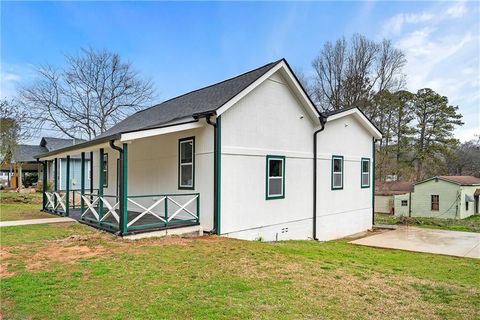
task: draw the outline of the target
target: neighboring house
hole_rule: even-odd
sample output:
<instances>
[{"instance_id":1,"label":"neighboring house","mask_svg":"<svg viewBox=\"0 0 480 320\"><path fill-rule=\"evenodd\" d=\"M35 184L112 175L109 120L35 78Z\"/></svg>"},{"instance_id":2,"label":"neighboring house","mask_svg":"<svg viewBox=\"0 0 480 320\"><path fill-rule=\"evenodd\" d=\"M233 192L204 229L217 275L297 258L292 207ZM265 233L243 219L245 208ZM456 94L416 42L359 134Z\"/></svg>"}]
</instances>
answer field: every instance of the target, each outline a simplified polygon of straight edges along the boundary
<instances>
[{"instance_id":1,"label":"neighboring house","mask_svg":"<svg viewBox=\"0 0 480 320\"><path fill-rule=\"evenodd\" d=\"M406 194L413 191L414 184L410 182L398 181L388 181L384 182L376 181L375 184L375 212L381 213L385 213L394 214L394 196L397 195Z\"/></svg>"},{"instance_id":2,"label":"neighboring house","mask_svg":"<svg viewBox=\"0 0 480 320\"><path fill-rule=\"evenodd\" d=\"M185 231L198 228L221 235L235 238L273 240L316 238L322 240L339 238L372 228L374 140L381 138L381 133L357 107L321 115L316 109L286 61L282 59L238 76L201 89L190 92L134 114L91 141L40 155L40 160L50 162L57 158L93 152L93 183L82 190L83 209L72 209L67 202L56 208L53 200L63 196L57 192L46 193L44 210L74 217L81 221L121 235L132 233L183 227Z\"/></svg>"},{"instance_id":3,"label":"neighboring house","mask_svg":"<svg viewBox=\"0 0 480 320\"><path fill-rule=\"evenodd\" d=\"M479 213L480 179L472 176L438 176L416 183L414 187L414 191L411 195L410 210L408 201L409 195L407 194L395 196L395 215L402 216L409 216L409 209L412 217L418 217L452 218L462 219Z\"/></svg>"},{"instance_id":4,"label":"neighboring house","mask_svg":"<svg viewBox=\"0 0 480 320\"><path fill-rule=\"evenodd\" d=\"M25 173L34 173L41 177L43 171L41 163L34 157L39 154L49 152L84 142L86 140L76 139L68 139L47 137L43 137L39 145L31 145L21 144L16 147L12 159L11 164L6 164L2 166L2 172L8 172L15 179L14 186L18 187L19 183L17 177L21 177L22 186L25 186ZM72 168L72 172L70 182L70 187L77 190L80 186L80 180L81 162L79 158L71 158L70 164ZM66 158L61 158L57 160L58 180L59 188L63 190L66 188L65 170L66 166ZM47 179L54 185L54 163L50 163ZM85 164L89 169L89 159L87 159ZM89 183L87 175L85 183Z\"/></svg>"}]
</instances>

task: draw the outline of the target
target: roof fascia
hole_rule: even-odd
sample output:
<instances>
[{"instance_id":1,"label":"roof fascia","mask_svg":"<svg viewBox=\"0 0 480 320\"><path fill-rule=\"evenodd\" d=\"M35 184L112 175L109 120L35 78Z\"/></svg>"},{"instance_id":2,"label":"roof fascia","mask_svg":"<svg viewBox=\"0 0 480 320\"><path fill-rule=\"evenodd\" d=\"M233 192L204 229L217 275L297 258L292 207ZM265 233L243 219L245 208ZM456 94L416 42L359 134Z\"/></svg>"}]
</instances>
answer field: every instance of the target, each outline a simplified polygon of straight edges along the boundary
<instances>
[{"instance_id":1,"label":"roof fascia","mask_svg":"<svg viewBox=\"0 0 480 320\"><path fill-rule=\"evenodd\" d=\"M350 109L343 112L340 112L330 116L328 116L327 121L333 121L347 116L352 115L370 132L375 139L380 139L382 138L382 134L365 115L356 107L357 108Z\"/></svg>"},{"instance_id":2,"label":"roof fascia","mask_svg":"<svg viewBox=\"0 0 480 320\"><path fill-rule=\"evenodd\" d=\"M166 134L176 132L188 130L202 127L205 125L197 120L193 120L195 121L191 121L184 123L180 123L161 127L141 130L124 133L121 134L120 141L125 142L145 138Z\"/></svg>"}]
</instances>

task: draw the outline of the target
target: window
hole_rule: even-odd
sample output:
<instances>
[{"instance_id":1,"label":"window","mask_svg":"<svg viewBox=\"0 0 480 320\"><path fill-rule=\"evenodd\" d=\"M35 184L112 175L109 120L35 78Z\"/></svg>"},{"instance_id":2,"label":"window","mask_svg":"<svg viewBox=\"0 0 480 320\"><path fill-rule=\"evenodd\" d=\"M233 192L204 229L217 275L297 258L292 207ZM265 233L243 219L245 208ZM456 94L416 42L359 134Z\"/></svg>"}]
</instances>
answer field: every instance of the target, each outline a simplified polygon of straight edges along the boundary
<instances>
[{"instance_id":1,"label":"window","mask_svg":"<svg viewBox=\"0 0 480 320\"><path fill-rule=\"evenodd\" d=\"M439 195L431 195L431 211L439 211Z\"/></svg>"},{"instance_id":2,"label":"window","mask_svg":"<svg viewBox=\"0 0 480 320\"><path fill-rule=\"evenodd\" d=\"M266 199L280 199L285 197L285 156L275 156L267 155L266 161Z\"/></svg>"},{"instance_id":3,"label":"window","mask_svg":"<svg viewBox=\"0 0 480 320\"><path fill-rule=\"evenodd\" d=\"M469 201L465 202L465 205L466 211L469 211L469 202L467 202Z\"/></svg>"},{"instance_id":4,"label":"window","mask_svg":"<svg viewBox=\"0 0 480 320\"><path fill-rule=\"evenodd\" d=\"M332 190L344 189L343 188L343 169L344 165L343 163L344 161L343 156L333 156L332 159L332 176L331 180L332 184Z\"/></svg>"},{"instance_id":5,"label":"window","mask_svg":"<svg viewBox=\"0 0 480 320\"><path fill-rule=\"evenodd\" d=\"M408 200L401 200L401 206L408 206Z\"/></svg>"},{"instance_id":6,"label":"window","mask_svg":"<svg viewBox=\"0 0 480 320\"><path fill-rule=\"evenodd\" d=\"M369 188L370 186L370 159L366 158L362 158L361 161L361 188Z\"/></svg>"},{"instance_id":7,"label":"window","mask_svg":"<svg viewBox=\"0 0 480 320\"><path fill-rule=\"evenodd\" d=\"M103 182L103 187L108 187L108 153L104 153L103 162L103 177L104 181Z\"/></svg>"},{"instance_id":8,"label":"window","mask_svg":"<svg viewBox=\"0 0 480 320\"><path fill-rule=\"evenodd\" d=\"M178 186L179 189L194 189L194 158L195 148L194 137L188 137L190 138L179 139L179 162L178 173L179 177Z\"/></svg>"}]
</instances>

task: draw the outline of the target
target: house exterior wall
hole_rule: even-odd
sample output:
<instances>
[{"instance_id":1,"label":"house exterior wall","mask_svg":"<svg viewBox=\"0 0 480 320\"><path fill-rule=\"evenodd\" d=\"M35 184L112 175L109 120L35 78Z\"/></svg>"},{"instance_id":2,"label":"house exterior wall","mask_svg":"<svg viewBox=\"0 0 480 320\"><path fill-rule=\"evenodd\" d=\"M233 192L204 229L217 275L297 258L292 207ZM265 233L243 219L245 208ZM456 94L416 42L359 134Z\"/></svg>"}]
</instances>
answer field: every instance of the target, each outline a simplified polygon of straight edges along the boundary
<instances>
[{"instance_id":1,"label":"house exterior wall","mask_svg":"<svg viewBox=\"0 0 480 320\"><path fill-rule=\"evenodd\" d=\"M81 159L70 159L70 190L80 190L81 186ZM66 161L66 157L58 160L59 166L59 175L58 177L59 181L58 186L60 190L66 190L66 184L67 186L66 177L66 168L67 166ZM90 165L89 160L85 160L85 188L89 188L90 181L88 176L88 172Z\"/></svg>"},{"instance_id":2,"label":"house exterior wall","mask_svg":"<svg viewBox=\"0 0 480 320\"><path fill-rule=\"evenodd\" d=\"M317 235L320 240L329 240L343 237L371 229L372 223L373 177L372 173L373 161L373 143L371 134L352 116L348 116L332 121L327 121L324 131L318 135L318 187L317 200L318 204ZM344 156L344 178L343 189L337 190L332 190L331 183L332 155ZM370 185L367 189L361 187L361 158L370 158Z\"/></svg>"},{"instance_id":3,"label":"house exterior wall","mask_svg":"<svg viewBox=\"0 0 480 320\"><path fill-rule=\"evenodd\" d=\"M286 239L308 239L312 234L312 146L314 126L282 77L276 74L261 84L221 116L221 169L221 233L227 236L244 239L281 240ZM285 156L285 199L266 200L266 155Z\"/></svg>"},{"instance_id":4,"label":"house exterior wall","mask_svg":"<svg viewBox=\"0 0 480 320\"><path fill-rule=\"evenodd\" d=\"M391 210L394 206L394 197L390 195L386 196L387 195L375 195L375 212L382 213L391 213Z\"/></svg>"},{"instance_id":5,"label":"house exterior wall","mask_svg":"<svg viewBox=\"0 0 480 320\"><path fill-rule=\"evenodd\" d=\"M205 125L205 127L135 140L128 144L128 195L182 194L191 193L200 193L200 222L204 230L211 230L213 226L213 127ZM178 188L178 140L187 137L195 137L195 181L193 190L183 190ZM106 147L103 152L108 153L108 163L109 167L108 174L108 187L104 188L104 194L117 195L117 167L118 151ZM94 179L94 188L98 188L99 166L99 152L95 152L93 173ZM152 197L137 201L149 206L159 199L158 197ZM129 202L128 210L143 211ZM113 202L115 198L108 198Z\"/></svg>"},{"instance_id":6,"label":"house exterior wall","mask_svg":"<svg viewBox=\"0 0 480 320\"><path fill-rule=\"evenodd\" d=\"M409 216L409 203L410 199L409 198L409 194L403 194L399 195L395 195L394 198L394 212L395 216ZM402 201L407 201L407 205L406 206L402 206Z\"/></svg>"},{"instance_id":7,"label":"house exterior wall","mask_svg":"<svg viewBox=\"0 0 480 320\"><path fill-rule=\"evenodd\" d=\"M480 186L461 186L460 190L461 194L459 202L460 202L459 209L460 207L460 218L463 219L475 214L475 202L469 202L468 207L468 211L467 209L466 200L465 202L466 196L467 195L468 195L472 198L474 198L474 194L477 188L480 188Z\"/></svg>"},{"instance_id":8,"label":"house exterior wall","mask_svg":"<svg viewBox=\"0 0 480 320\"><path fill-rule=\"evenodd\" d=\"M221 167L221 233L227 236L244 239L282 240L287 239L307 239L312 237L313 221L313 185L313 133L317 129L280 75L276 74L256 88L221 116L221 138L222 144ZM372 159L372 137L352 115L326 124L325 130L318 135L318 156L317 235L320 240L328 240L338 238L372 228L372 188L361 188L360 180L361 172L360 162L362 157ZM266 155L285 156L285 197L281 199L266 200ZM331 155L343 155L345 159L344 190L331 190Z\"/></svg>"},{"instance_id":9,"label":"house exterior wall","mask_svg":"<svg viewBox=\"0 0 480 320\"><path fill-rule=\"evenodd\" d=\"M460 218L459 198L461 197L460 192L460 186L456 184L444 181L439 178L437 182L433 179L416 185L412 194L412 216L417 217L455 218ZM439 211L431 211L431 195L439 195Z\"/></svg>"}]
</instances>

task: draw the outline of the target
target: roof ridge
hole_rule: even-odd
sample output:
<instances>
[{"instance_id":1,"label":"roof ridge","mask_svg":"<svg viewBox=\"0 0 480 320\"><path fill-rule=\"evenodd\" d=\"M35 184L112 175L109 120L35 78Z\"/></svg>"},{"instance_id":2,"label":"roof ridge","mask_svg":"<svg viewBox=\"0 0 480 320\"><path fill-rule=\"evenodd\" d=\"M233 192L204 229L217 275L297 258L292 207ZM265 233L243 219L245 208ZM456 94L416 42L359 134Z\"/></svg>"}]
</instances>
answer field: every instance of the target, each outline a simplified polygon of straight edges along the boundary
<instances>
[{"instance_id":1,"label":"roof ridge","mask_svg":"<svg viewBox=\"0 0 480 320\"><path fill-rule=\"evenodd\" d=\"M177 96L173 97L162 102L154 105L152 106L136 112L135 114L137 114L148 110L159 106L165 103L184 96L192 93L212 87L228 81L230 81L245 75L251 73L268 66L271 65L275 65L284 60L284 58L281 58L281 59L271 62L256 68L237 75L223 80L203 87L195 89Z\"/></svg>"}]
</instances>

